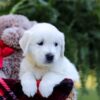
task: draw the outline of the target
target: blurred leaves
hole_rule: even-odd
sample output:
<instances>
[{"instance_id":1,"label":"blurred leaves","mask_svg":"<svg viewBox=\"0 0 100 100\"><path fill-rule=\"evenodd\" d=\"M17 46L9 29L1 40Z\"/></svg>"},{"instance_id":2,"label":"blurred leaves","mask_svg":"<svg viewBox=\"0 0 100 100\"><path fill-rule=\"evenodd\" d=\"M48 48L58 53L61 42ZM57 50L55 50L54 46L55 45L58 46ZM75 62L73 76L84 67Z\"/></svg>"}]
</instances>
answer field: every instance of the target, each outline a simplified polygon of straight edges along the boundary
<instances>
[{"instance_id":1,"label":"blurred leaves","mask_svg":"<svg viewBox=\"0 0 100 100\"><path fill-rule=\"evenodd\" d=\"M66 48L65 53L68 58L77 65L77 67L80 72L83 87L85 87L85 83L87 78L88 73L89 75L90 70L92 70L96 72L97 80L98 84L97 89L100 95L100 92L100 49L100 0L0 0L0 15L5 14L11 13L16 14L22 14L26 16L31 20L36 20L39 22L47 22L52 23L57 27L63 32L64 32L66 39Z\"/></svg>"}]
</instances>

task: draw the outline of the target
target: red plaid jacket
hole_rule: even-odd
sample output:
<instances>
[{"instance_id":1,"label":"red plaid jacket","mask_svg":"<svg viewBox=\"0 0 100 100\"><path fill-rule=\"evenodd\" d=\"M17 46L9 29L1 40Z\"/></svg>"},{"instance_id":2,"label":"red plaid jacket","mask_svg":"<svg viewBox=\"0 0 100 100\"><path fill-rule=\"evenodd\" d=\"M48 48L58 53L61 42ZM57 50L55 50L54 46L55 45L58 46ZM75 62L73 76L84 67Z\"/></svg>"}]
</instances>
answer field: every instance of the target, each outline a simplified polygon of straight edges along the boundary
<instances>
[{"instance_id":1,"label":"red plaid jacket","mask_svg":"<svg viewBox=\"0 0 100 100\"><path fill-rule=\"evenodd\" d=\"M52 95L47 98L43 98L38 92L33 98L29 98L25 95L24 94L22 91L22 88L20 84L20 81L11 79L0 79L0 100L65 100L67 98L71 91L73 87L73 83L72 80L68 79L63 80L61 83L56 86L55 87L53 92Z\"/></svg>"}]
</instances>

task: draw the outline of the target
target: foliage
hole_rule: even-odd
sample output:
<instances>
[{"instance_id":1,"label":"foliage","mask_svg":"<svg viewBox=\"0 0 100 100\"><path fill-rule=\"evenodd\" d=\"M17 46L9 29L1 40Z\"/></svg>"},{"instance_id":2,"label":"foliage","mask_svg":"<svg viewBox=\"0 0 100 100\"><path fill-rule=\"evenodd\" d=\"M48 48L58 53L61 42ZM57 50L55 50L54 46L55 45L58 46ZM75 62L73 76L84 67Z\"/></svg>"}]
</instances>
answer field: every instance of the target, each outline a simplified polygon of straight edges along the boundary
<instances>
[{"instance_id":1,"label":"foliage","mask_svg":"<svg viewBox=\"0 0 100 100\"><path fill-rule=\"evenodd\" d=\"M30 19L32 20L36 20L39 22L49 22L55 25L62 31L65 33L66 41L66 49L65 53L68 58L70 58L71 61L74 62L80 72L81 77L83 85L84 86L88 74L93 73L97 74L96 75L98 84L97 88L99 95L100 93L100 71L100 46L100 0L0 0L0 15L4 14L13 13L22 14L26 16Z\"/></svg>"}]
</instances>

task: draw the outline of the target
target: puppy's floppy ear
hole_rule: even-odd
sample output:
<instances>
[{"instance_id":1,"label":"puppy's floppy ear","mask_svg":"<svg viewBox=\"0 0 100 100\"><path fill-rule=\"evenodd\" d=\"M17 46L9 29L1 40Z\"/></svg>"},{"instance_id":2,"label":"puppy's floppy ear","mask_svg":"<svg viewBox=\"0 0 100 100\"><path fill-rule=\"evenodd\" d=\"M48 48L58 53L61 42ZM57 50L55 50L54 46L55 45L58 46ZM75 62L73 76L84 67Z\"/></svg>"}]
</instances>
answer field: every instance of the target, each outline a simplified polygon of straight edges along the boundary
<instances>
[{"instance_id":1,"label":"puppy's floppy ear","mask_svg":"<svg viewBox=\"0 0 100 100\"><path fill-rule=\"evenodd\" d=\"M30 37L30 32L26 31L25 31L22 37L19 42L20 46L23 51L23 54L24 56L28 53L29 49Z\"/></svg>"},{"instance_id":2,"label":"puppy's floppy ear","mask_svg":"<svg viewBox=\"0 0 100 100\"><path fill-rule=\"evenodd\" d=\"M64 55L65 47L65 40L64 33L61 33L61 57L65 56Z\"/></svg>"}]
</instances>

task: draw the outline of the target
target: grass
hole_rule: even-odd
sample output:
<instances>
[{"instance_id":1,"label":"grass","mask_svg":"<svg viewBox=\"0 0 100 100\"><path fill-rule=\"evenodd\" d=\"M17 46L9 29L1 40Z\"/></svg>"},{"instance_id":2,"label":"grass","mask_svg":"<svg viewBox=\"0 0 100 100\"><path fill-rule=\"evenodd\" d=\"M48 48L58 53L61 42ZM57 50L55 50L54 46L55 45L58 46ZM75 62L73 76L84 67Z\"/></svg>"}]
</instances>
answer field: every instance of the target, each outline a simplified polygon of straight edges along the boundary
<instances>
[{"instance_id":1,"label":"grass","mask_svg":"<svg viewBox=\"0 0 100 100\"><path fill-rule=\"evenodd\" d=\"M100 100L100 97L98 96L96 91L95 90L93 91L94 90L90 91L86 94L84 94L81 92L79 92L79 95L78 100Z\"/></svg>"}]
</instances>

